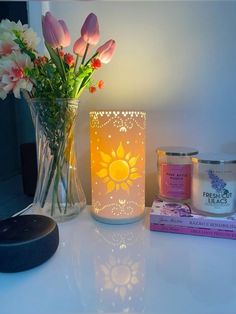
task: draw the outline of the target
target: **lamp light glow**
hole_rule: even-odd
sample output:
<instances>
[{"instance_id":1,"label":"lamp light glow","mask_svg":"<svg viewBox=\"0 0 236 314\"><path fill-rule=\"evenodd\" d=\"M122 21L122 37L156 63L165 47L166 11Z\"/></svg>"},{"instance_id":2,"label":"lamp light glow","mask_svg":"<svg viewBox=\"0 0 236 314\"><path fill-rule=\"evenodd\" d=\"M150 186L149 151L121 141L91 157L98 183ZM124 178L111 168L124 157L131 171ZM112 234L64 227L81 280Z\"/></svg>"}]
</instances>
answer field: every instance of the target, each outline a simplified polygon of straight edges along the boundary
<instances>
[{"instance_id":1,"label":"lamp light glow","mask_svg":"<svg viewBox=\"0 0 236 314\"><path fill-rule=\"evenodd\" d=\"M95 218L104 222L113 223L124 223L138 220L144 214L145 204L145 129L146 115L144 112L132 111L97 111L95 112L90 112L90 137L91 159L92 197L92 213Z\"/></svg>"}]
</instances>

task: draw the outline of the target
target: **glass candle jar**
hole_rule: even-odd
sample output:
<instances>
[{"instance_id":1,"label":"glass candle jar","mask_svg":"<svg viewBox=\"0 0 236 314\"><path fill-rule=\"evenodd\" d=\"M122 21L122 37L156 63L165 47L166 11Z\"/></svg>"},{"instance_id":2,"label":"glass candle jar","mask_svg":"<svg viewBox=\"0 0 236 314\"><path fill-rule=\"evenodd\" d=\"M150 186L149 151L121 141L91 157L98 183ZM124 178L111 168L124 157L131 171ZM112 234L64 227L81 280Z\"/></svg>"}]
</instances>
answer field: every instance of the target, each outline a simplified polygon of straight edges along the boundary
<instances>
[{"instance_id":1,"label":"glass candle jar","mask_svg":"<svg viewBox=\"0 0 236 314\"><path fill-rule=\"evenodd\" d=\"M200 155L192 158L193 165L192 184L192 205L194 209L206 215L224 216L235 212L236 206L236 156L216 155Z\"/></svg>"},{"instance_id":2,"label":"glass candle jar","mask_svg":"<svg viewBox=\"0 0 236 314\"><path fill-rule=\"evenodd\" d=\"M158 193L160 198L169 200L182 201L186 202L190 200L191 192L191 175L192 167L191 156L198 154L197 150L193 148L183 147L161 147L157 149L157 158L158 180Z\"/></svg>"}]
</instances>

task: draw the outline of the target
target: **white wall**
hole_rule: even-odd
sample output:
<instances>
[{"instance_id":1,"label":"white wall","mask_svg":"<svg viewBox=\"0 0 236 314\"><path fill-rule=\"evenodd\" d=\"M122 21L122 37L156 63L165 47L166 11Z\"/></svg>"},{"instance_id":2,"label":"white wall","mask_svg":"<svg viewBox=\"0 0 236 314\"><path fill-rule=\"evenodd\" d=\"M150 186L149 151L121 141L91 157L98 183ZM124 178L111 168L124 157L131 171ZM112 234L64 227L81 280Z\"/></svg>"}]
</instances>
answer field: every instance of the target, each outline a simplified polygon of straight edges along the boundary
<instances>
[{"instance_id":1,"label":"white wall","mask_svg":"<svg viewBox=\"0 0 236 314\"><path fill-rule=\"evenodd\" d=\"M156 192L156 147L162 145L176 145L196 147L203 152L221 152L236 153L236 34L236 2L179 1L145 1L67 2L58 2L46 3L54 15L65 20L71 31L74 40L80 36L80 29L85 18L90 12L94 12L100 20L101 43L111 38L117 40L117 50L111 63L107 65L97 73L96 79L102 78L105 82L105 89L97 94L92 95L85 92L81 99L80 115L78 128L79 136L78 146L81 180L90 204L90 177L88 111L95 109L118 109L122 108L143 110L147 111L146 184L146 204L150 205ZM30 2L29 9L32 23L37 27L37 22L41 19L40 10L34 10L38 3Z\"/></svg>"}]
</instances>

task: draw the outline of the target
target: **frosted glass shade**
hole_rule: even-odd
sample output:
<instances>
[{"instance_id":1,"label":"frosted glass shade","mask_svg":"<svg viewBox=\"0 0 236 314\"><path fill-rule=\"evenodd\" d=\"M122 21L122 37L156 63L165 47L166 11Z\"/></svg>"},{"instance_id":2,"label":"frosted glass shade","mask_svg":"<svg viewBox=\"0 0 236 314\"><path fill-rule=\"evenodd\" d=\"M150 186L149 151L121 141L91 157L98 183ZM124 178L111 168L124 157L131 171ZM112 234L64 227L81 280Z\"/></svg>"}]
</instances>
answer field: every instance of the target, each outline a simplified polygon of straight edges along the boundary
<instances>
[{"instance_id":1,"label":"frosted glass shade","mask_svg":"<svg viewBox=\"0 0 236 314\"><path fill-rule=\"evenodd\" d=\"M145 129L146 115L144 112L130 111L95 111L90 113L90 138L91 160L92 203L92 215L98 220L109 223L127 223L135 221L143 216L145 207Z\"/></svg>"}]
</instances>

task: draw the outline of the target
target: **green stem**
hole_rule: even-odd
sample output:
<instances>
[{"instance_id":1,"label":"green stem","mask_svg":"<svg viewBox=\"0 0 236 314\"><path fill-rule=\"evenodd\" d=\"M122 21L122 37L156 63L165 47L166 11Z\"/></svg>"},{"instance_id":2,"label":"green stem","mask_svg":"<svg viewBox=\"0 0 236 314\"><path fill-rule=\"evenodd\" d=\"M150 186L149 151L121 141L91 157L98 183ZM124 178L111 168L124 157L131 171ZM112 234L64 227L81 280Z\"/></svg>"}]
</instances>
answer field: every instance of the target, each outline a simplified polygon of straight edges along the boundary
<instances>
[{"instance_id":1,"label":"green stem","mask_svg":"<svg viewBox=\"0 0 236 314\"><path fill-rule=\"evenodd\" d=\"M66 74L65 70L64 63L61 58L59 49L57 47L56 49L59 59L60 64L62 69L63 77L64 81L66 81Z\"/></svg>"},{"instance_id":2,"label":"green stem","mask_svg":"<svg viewBox=\"0 0 236 314\"><path fill-rule=\"evenodd\" d=\"M74 68L74 73L76 73L77 65L78 65L79 55L77 55L76 58L76 60Z\"/></svg>"},{"instance_id":3,"label":"green stem","mask_svg":"<svg viewBox=\"0 0 236 314\"><path fill-rule=\"evenodd\" d=\"M52 147L50 147L52 157L48 171L48 178L44 185L42 196L41 205L42 209L44 207L51 185L52 185L52 196L51 213L52 217L55 213L55 206L57 202L60 213L66 213L68 204L68 185L63 175L63 167L65 163L65 145L67 141L69 135L74 124L75 117L71 120L66 121L69 119L66 114L65 119L65 124L69 123L68 128L62 127L59 134L50 133L48 130L47 135L48 139L51 143ZM59 186L60 178L66 193L66 202L64 210L60 204L59 193ZM56 143L52 140L56 137ZM69 176L67 171L67 181ZM54 177L54 182L52 183Z\"/></svg>"},{"instance_id":4,"label":"green stem","mask_svg":"<svg viewBox=\"0 0 236 314\"><path fill-rule=\"evenodd\" d=\"M84 55L83 56L81 64L83 65L88 51L89 45L89 43L87 43Z\"/></svg>"},{"instance_id":5,"label":"green stem","mask_svg":"<svg viewBox=\"0 0 236 314\"><path fill-rule=\"evenodd\" d=\"M63 176L62 172L63 164L64 164L63 162L62 166L58 166L61 167L60 176L60 179L61 181L66 194L66 203L65 207L64 214L66 213L68 198L68 184L69 180L68 182L69 178L67 174L67 180L66 182Z\"/></svg>"},{"instance_id":6,"label":"green stem","mask_svg":"<svg viewBox=\"0 0 236 314\"><path fill-rule=\"evenodd\" d=\"M79 87L79 90L76 92L78 93L77 95L78 99L79 97L83 91L83 90L86 86L87 84L90 80L94 72L94 71L86 78L84 78L84 79L81 83Z\"/></svg>"},{"instance_id":7,"label":"green stem","mask_svg":"<svg viewBox=\"0 0 236 314\"><path fill-rule=\"evenodd\" d=\"M73 97L78 99L81 94L84 88L89 81L92 76L94 72L94 70L92 73L78 82L76 82L76 83L73 90Z\"/></svg>"},{"instance_id":8,"label":"green stem","mask_svg":"<svg viewBox=\"0 0 236 314\"><path fill-rule=\"evenodd\" d=\"M69 184L69 188L70 202L70 203L72 207L74 203L75 205L75 201L73 195L73 191L72 189L73 185L71 184ZM74 170L69 169L70 173L69 175L71 179L71 180L75 180L74 175Z\"/></svg>"},{"instance_id":9,"label":"green stem","mask_svg":"<svg viewBox=\"0 0 236 314\"><path fill-rule=\"evenodd\" d=\"M85 64L85 68L89 63L90 61L98 55L98 52L94 53L94 54Z\"/></svg>"},{"instance_id":10,"label":"green stem","mask_svg":"<svg viewBox=\"0 0 236 314\"><path fill-rule=\"evenodd\" d=\"M58 208L60 212L61 213L62 213L62 209L60 204L60 200L57 192L57 200Z\"/></svg>"},{"instance_id":11,"label":"green stem","mask_svg":"<svg viewBox=\"0 0 236 314\"><path fill-rule=\"evenodd\" d=\"M61 213L62 213L62 209L60 204L61 202L59 198L59 193L58 195L59 191L59 185L61 174L61 170L59 165L58 164L57 179L55 188L55 192L57 196L57 202L58 208L60 212Z\"/></svg>"},{"instance_id":12,"label":"green stem","mask_svg":"<svg viewBox=\"0 0 236 314\"><path fill-rule=\"evenodd\" d=\"M86 84L87 84L91 77L93 73L91 73L88 77L88 78L84 80L84 79L75 83L73 93L73 97L78 98L82 92L83 89ZM96 57L98 54L98 52L97 52L85 63L84 67L86 67L92 59ZM86 55L88 50L89 44L87 44L86 48L81 64L83 65ZM76 72L76 75L79 75L80 67L77 74ZM77 62L78 62L76 58L76 64L77 66ZM76 70L76 66L75 67Z\"/></svg>"},{"instance_id":13,"label":"green stem","mask_svg":"<svg viewBox=\"0 0 236 314\"><path fill-rule=\"evenodd\" d=\"M60 160L60 155L62 150L64 146L62 145L60 145L59 149L51 153L53 157L52 166L49 172L49 178L48 178L46 186L45 191L43 194L43 198L41 202L41 207L43 208L45 204L46 200L50 187L51 184L56 170L57 170L58 164Z\"/></svg>"},{"instance_id":14,"label":"green stem","mask_svg":"<svg viewBox=\"0 0 236 314\"><path fill-rule=\"evenodd\" d=\"M49 177L47 181L46 187L45 188L45 192L43 194L43 198L41 202L41 205L42 209L45 205L45 204L49 190L52 180L53 179L56 168L57 163L57 159L55 156L53 159L51 170L49 172Z\"/></svg>"},{"instance_id":15,"label":"green stem","mask_svg":"<svg viewBox=\"0 0 236 314\"><path fill-rule=\"evenodd\" d=\"M81 85L83 81L81 80L77 82L76 83L74 87L73 94L73 96L74 98L78 98L78 93L80 89Z\"/></svg>"},{"instance_id":16,"label":"green stem","mask_svg":"<svg viewBox=\"0 0 236 314\"><path fill-rule=\"evenodd\" d=\"M69 187L68 189L70 178L69 179L69 174L70 168L69 170L70 164L68 164L67 171L67 182L65 191L66 193L66 202L64 210L64 214L66 214L68 202L68 197Z\"/></svg>"},{"instance_id":17,"label":"green stem","mask_svg":"<svg viewBox=\"0 0 236 314\"><path fill-rule=\"evenodd\" d=\"M53 188L52 197L51 212L51 216L55 215L54 214L55 208L55 198L57 194L59 179L58 171L60 170L57 169L56 175Z\"/></svg>"}]
</instances>

